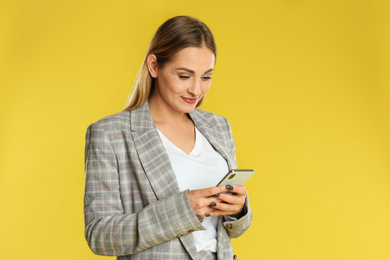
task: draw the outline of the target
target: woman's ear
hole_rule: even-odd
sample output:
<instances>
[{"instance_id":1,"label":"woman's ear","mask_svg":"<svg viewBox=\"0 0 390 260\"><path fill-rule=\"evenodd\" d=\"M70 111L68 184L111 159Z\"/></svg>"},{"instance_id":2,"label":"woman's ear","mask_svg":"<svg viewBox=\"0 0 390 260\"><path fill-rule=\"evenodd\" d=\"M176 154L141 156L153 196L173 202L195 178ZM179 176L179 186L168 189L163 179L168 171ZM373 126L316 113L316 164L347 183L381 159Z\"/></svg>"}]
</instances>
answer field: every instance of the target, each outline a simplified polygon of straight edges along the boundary
<instances>
[{"instance_id":1,"label":"woman's ear","mask_svg":"<svg viewBox=\"0 0 390 260\"><path fill-rule=\"evenodd\" d=\"M157 78L158 66L157 62L157 58L155 54L152 53L148 55L146 60L147 66L148 69L151 76L151 77L156 78Z\"/></svg>"}]
</instances>

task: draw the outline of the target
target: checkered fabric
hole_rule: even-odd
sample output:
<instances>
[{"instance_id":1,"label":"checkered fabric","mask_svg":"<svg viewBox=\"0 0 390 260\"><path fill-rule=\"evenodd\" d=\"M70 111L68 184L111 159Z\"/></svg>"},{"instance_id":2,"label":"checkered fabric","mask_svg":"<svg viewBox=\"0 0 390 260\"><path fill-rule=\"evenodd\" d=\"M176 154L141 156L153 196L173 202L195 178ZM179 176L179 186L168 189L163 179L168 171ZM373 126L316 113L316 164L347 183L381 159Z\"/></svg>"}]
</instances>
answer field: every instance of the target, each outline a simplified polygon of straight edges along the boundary
<instances>
[{"instance_id":1,"label":"checkered fabric","mask_svg":"<svg viewBox=\"0 0 390 260\"><path fill-rule=\"evenodd\" d=\"M132 111L123 111L104 118L89 126L86 133L85 164L86 179L84 203L85 227L85 236L89 246L95 254L119 257L116 259L181 259L212 259L216 256L210 257L210 252L197 252L191 232L204 229L191 207L188 200L186 191L180 192L176 179L167 154L151 117L147 101L140 109ZM226 160L230 169L236 168L235 151L235 146L229 123L225 118L195 108L189 115L199 130L208 140L211 144ZM234 253L229 238L238 237L246 231L251 223L252 213L247 199L246 204L246 214L238 220L227 216L219 217L217 243L217 259L233 259Z\"/></svg>"}]
</instances>

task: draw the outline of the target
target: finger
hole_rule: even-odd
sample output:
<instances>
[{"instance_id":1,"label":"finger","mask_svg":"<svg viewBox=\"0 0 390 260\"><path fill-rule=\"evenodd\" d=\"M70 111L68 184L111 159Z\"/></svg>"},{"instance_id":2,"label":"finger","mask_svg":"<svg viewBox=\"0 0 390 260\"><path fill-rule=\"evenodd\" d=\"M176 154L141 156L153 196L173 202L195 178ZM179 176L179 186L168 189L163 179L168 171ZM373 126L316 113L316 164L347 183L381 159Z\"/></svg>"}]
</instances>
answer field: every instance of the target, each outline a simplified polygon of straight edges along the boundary
<instances>
[{"instance_id":1,"label":"finger","mask_svg":"<svg viewBox=\"0 0 390 260\"><path fill-rule=\"evenodd\" d=\"M218 193L212 196L218 198L220 195L220 193Z\"/></svg>"},{"instance_id":2,"label":"finger","mask_svg":"<svg viewBox=\"0 0 390 260\"><path fill-rule=\"evenodd\" d=\"M246 195L247 193L246 188L243 186L233 185L229 185L233 188L228 189L229 191L233 193L233 192L238 194L241 195Z\"/></svg>"},{"instance_id":3,"label":"finger","mask_svg":"<svg viewBox=\"0 0 390 260\"><path fill-rule=\"evenodd\" d=\"M213 210L207 213L208 215L208 217L218 216L227 215L232 215L236 214L236 212L230 211L225 211L216 209L214 210Z\"/></svg>"},{"instance_id":4,"label":"finger","mask_svg":"<svg viewBox=\"0 0 390 260\"><path fill-rule=\"evenodd\" d=\"M223 202L221 199L213 197L204 198L200 197L202 198L191 199L190 202L191 205L194 210L201 210L206 207L208 207L213 203L221 203Z\"/></svg>"},{"instance_id":5,"label":"finger","mask_svg":"<svg viewBox=\"0 0 390 260\"><path fill-rule=\"evenodd\" d=\"M199 190L202 197L208 197L213 196L217 194L219 194L226 191L226 186L217 186L219 187L215 187L207 188Z\"/></svg>"},{"instance_id":6,"label":"finger","mask_svg":"<svg viewBox=\"0 0 390 260\"><path fill-rule=\"evenodd\" d=\"M234 195L231 193L227 193L225 194L221 194L219 198L219 200L220 200L229 204L243 205L245 202L245 200L246 196L242 195Z\"/></svg>"},{"instance_id":7,"label":"finger","mask_svg":"<svg viewBox=\"0 0 390 260\"><path fill-rule=\"evenodd\" d=\"M227 212L237 213L238 212L243 208L243 204L233 204L223 203L219 203L214 205L209 205L214 209L219 210Z\"/></svg>"},{"instance_id":8,"label":"finger","mask_svg":"<svg viewBox=\"0 0 390 260\"><path fill-rule=\"evenodd\" d=\"M219 203L223 203L224 201L218 198L213 197L209 197L209 198L203 200L204 204L204 207L211 206L212 206Z\"/></svg>"},{"instance_id":9,"label":"finger","mask_svg":"<svg viewBox=\"0 0 390 260\"><path fill-rule=\"evenodd\" d=\"M212 206L210 205L203 207L199 209L195 209L194 212L197 217L198 215L198 218L202 218L207 216L206 215L214 210Z\"/></svg>"},{"instance_id":10,"label":"finger","mask_svg":"<svg viewBox=\"0 0 390 260\"><path fill-rule=\"evenodd\" d=\"M190 200L190 203L193 210L196 216L198 216L198 218L203 218L209 212L213 210L213 209L211 205L214 205L219 204L224 202L214 197L209 197L211 198L198 198L194 200Z\"/></svg>"},{"instance_id":11,"label":"finger","mask_svg":"<svg viewBox=\"0 0 390 260\"><path fill-rule=\"evenodd\" d=\"M210 211L211 213L214 209L213 208L209 206L210 207L206 207L202 209L202 217L210 217Z\"/></svg>"}]
</instances>

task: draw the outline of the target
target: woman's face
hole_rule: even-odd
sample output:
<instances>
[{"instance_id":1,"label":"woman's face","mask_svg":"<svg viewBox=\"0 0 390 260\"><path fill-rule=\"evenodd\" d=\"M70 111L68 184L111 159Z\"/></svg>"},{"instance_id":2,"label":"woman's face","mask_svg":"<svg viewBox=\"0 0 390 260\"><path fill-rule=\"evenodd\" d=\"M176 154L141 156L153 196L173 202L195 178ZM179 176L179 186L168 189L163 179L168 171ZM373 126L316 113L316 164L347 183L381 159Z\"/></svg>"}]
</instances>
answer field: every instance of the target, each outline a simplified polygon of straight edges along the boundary
<instances>
[{"instance_id":1,"label":"woman's face","mask_svg":"<svg viewBox=\"0 0 390 260\"><path fill-rule=\"evenodd\" d=\"M196 106L200 99L206 94L210 87L212 74L215 61L214 53L206 47L188 47L176 53L172 60L169 62L162 68L157 67L155 71L151 71L151 75L155 78L155 88L151 97L155 105L160 109L172 112L188 113L195 109Z\"/></svg>"}]
</instances>

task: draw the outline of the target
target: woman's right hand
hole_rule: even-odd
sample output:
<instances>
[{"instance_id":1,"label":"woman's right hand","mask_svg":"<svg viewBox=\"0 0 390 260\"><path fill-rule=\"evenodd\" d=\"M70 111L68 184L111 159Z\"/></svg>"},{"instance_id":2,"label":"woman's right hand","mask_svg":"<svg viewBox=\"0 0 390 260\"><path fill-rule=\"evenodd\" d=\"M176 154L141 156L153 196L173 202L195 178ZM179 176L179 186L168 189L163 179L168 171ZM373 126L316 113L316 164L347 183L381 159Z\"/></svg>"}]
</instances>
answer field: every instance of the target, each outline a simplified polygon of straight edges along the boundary
<instances>
[{"instance_id":1,"label":"woman's right hand","mask_svg":"<svg viewBox=\"0 0 390 260\"><path fill-rule=\"evenodd\" d=\"M223 215L230 214L221 210L217 210L221 204L222 203L227 206L231 206L219 198L220 194L227 191L230 191L227 186L221 186L217 187L214 187L196 190L190 190L186 193L189 200L191 206L196 215L200 219L204 218L203 217ZM245 194L246 196L246 191Z\"/></svg>"}]
</instances>

